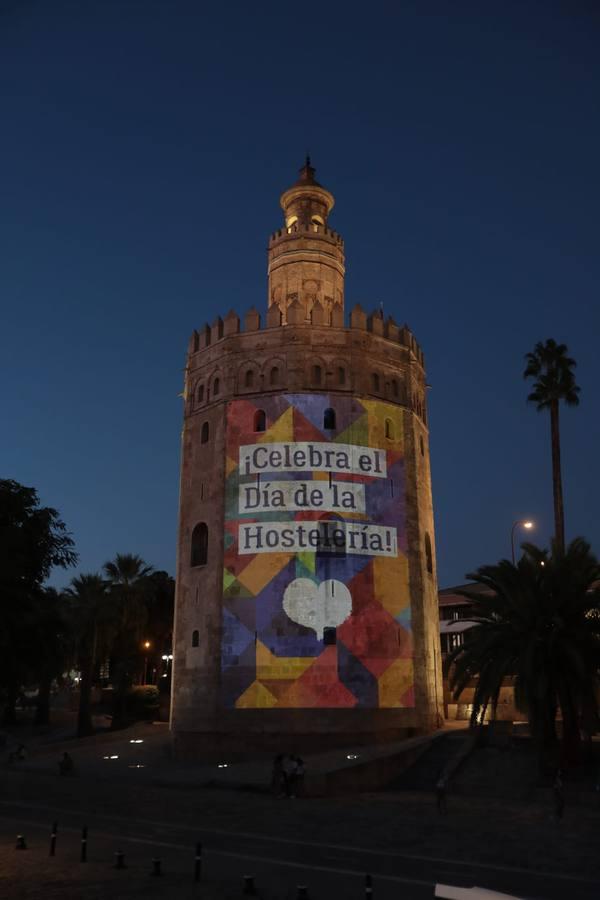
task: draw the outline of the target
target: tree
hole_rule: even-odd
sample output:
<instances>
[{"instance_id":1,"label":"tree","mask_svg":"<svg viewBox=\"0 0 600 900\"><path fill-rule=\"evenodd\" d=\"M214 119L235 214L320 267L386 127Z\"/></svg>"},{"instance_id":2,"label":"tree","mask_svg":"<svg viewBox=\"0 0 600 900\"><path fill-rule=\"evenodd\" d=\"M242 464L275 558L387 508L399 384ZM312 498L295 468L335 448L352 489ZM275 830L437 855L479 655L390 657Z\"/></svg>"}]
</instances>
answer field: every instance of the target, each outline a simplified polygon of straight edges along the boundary
<instances>
[{"instance_id":1,"label":"tree","mask_svg":"<svg viewBox=\"0 0 600 900\"><path fill-rule=\"evenodd\" d=\"M507 678L514 678L514 694L516 707L528 716L532 734L538 745L542 766L552 758L557 743L556 726L557 711L562 714L563 762L576 760L578 753L581 720L597 722L600 657L600 596L594 585L600 578L600 565L585 541L578 537L562 553L556 541L550 555L529 543L524 545L524 555L516 566L505 559L495 565L484 566L466 577L487 589L483 594L466 589L460 592L473 603L472 627L464 644L452 651L447 661L451 688L456 700L472 679L476 680L471 723L481 722L489 705L494 718L501 687Z\"/></svg>"},{"instance_id":2,"label":"tree","mask_svg":"<svg viewBox=\"0 0 600 900\"><path fill-rule=\"evenodd\" d=\"M545 343L538 342L533 351L525 355L527 363L523 377L535 379L532 392L528 396L528 402L535 403L538 411L550 409L553 489L555 526L555 538L559 550L564 551L565 537L560 445L559 406L561 400L569 406L578 406L580 389L575 382L574 369L577 363L567 355L567 345L558 344L552 339L548 339Z\"/></svg>"},{"instance_id":3,"label":"tree","mask_svg":"<svg viewBox=\"0 0 600 900\"><path fill-rule=\"evenodd\" d=\"M3 479L0 483L0 601L2 605L2 628L0 632L0 652L2 659L0 679L5 691L4 724L14 724L16 719L15 706L19 689L26 674L25 667L26 659L22 652L28 641L27 623L31 621L32 611L39 600L43 583L54 567L67 568L75 564L77 559L73 541L57 511L50 507L42 507L36 490L22 485L15 481Z\"/></svg>"},{"instance_id":4,"label":"tree","mask_svg":"<svg viewBox=\"0 0 600 900\"><path fill-rule=\"evenodd\" d=\"M35 717L34 721L36 725L48 725L50 720L50 697L53 680L60 678L68 667L71 657L71 634L65 598L53 588L45 587L37 592L28 614L26 622L26 646L24 650L27 668L32 680L38 684L38 692Z\"/></svg>"},{"instance_id":5,"label":"tree","mask_svg":"<svg viewBox=\"0 0 600 900\"><path fill-rule=\"evenodd\" d=\"M146 564L138 555L128 554L117 554L114 560L106 563L103 568L108 583L112 609L114 610L113 622L115 629L115 637L112 647L112 669L114 673L113 683L114 691L112 728L120 728L126 721L126 695L133 679L143 627L147 622L148 578L152 571L152 567Z\"/></svg>"},{"instance_id":6,"label":"tree","mask_svg":"<svg viewBox=\"0 0 600 900\"><path fill-rule=\"evenodd\" d=\"M79 737L91 735L93 731L91 708L91 691L97 662L108 654L114 637L114 620L107 593L107 583L98 573L80 575L72 580L71 586L64 592L70 603L70 614L75 640L75 656L80 672L80 694L77 725L77 733Z\"/></svg>"},{"instance_id":7,"label":"tree","mask_svg":"<svg viewBox=\"0 0 600 900\"><path fill-rule=\"evenodd\" d=\"M161 668L159 661L162 655L172 653L172 644L174 609L175 581L167 572L160 570L151 573L147 578L148 618L147 623L147 633L152 639L154 651L154 658L157 664L157 668ZM169 678L159 681L159 689L166 690L169 686ZM167 670L164 674L170 675L171 669L168 664L163 667Z\"/></svg>"}]
</instances>

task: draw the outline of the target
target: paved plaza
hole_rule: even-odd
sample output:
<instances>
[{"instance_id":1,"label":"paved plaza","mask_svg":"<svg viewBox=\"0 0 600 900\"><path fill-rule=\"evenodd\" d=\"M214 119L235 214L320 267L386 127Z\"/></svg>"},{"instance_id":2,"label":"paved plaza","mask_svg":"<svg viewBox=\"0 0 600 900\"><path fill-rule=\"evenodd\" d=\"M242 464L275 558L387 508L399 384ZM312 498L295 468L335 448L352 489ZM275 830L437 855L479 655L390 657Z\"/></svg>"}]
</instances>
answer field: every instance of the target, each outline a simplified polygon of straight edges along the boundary
<instances>
[{"instance_id":1,"label":"paved plaza","mask_svg":"<svg viewBox=\"0 0 600 900\"><path fill-rule=\"evenodd\" d=\"M519 771L519 760L504 753L484 757L484 769L492 765L499 776L480 783L478 771L458 777L456 790L449 793L447 814L438 813L432 792L407 789L336 797L285 799L269 794L270 762L265 758L219 769L217 763L195 767L168 759L166 726L144 725L79 741L33 744L25 764L0 768L0 898L58 898L201 897L207 900L243 897L243 875L254 875L261 896L268 900L295 898L298 885L307 884L310 898L363 898L365 873L373 874L375 900L433 897L435 882L483 886L530 898L594 898L598 893L600 870L597 847L600 806L593 795L584 799L574 789L562 822L554 819L551 792L540 788L501 791L507 765ZM59 777L56 761L65 746L74 757L79 772L71 778ZM198 885L193 877L196 842L203 844L203 879ZM50 826L55 819L59 824L56 858L48 857ZM88 825L88 861L80 863L81 826ZM231 784L206 785L211 771L231 779ZM128 869L115 870L115 852L124 852ZM29 849L15 851L16 833L25 834ZM152 877L153 858L160 858L164 876Z\"/></svg>"}]
</instances>

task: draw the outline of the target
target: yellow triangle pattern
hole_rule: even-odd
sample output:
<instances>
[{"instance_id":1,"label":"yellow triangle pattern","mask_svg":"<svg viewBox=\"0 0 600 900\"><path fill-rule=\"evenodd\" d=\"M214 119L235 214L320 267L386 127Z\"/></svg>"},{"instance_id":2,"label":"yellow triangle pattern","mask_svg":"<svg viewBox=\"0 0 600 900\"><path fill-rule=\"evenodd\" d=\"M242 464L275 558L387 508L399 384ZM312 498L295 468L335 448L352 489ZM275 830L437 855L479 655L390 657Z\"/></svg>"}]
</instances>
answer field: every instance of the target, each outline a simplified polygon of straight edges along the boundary
<instances>
[{"instance_id":1,"label":"yellow triangle pattern","mask_svg":"<svg viewBox=\"0 0 600 900\"><path fill-rule=\"evenodd\" d=\"M379 708L397 708L402 707L402 695L412 687L414 682L413 669L413 660L409 658L395 660L378 678Z\"/></svg>"},{"instance_id":2,"label":"yellow triangle pattern","mask_svg":"<svg viewBox=\"0 0 600 900\"><path fill-rule=\"evenodd\" d=\"M403 410L397 406L379 401L360 400L368 415L369 435L369 445L373 447L380 447L392 449L396 451L402 451L404 446L403 433ZM393 430L393 438L386 438L385 429L385 422L387 418L391 421Z\"/></svg>"},{"instance_id":3,"label":"yellow triangle pattern","mask_svg":"<svg viewBox=\"0 0 600 900\"><path fill-rule=\"evenodd\" d=\"M286 566L293 557L293 554L275 553L261 553L256 555L237 577L237 580L255 596Z\"/></svg>"},{"instance_id":4,"label":"yellow triangle pattern","mask_svg":"<svg viewBox=\"0 0 600 900\"><path fill-rule=\"evenodd\" d=\"M259 437L259 442L264 442L268 443L275 442L290 442L294 440L293 407L290 406L273 424L270 428Z\"/></svg>"},{"instance_id":5,"label":"yellow triangle pattern","mask_svg":"<svg viewBox=\"0 0 600 900\"><path fill-rule=\"evenodd\" d=\"M405 555L400 552L397 557L373 557L372 565L374 580L374 594L378 601L391 616L395 618L410 604L408 561Z\"/></svg>"},{"instance_id":6,"label":"yellow triangle pattern","mask_svg":"<svg viewBox=\"0 0 600 900\"><path fill-rule=\"evenodd\" d=\"M259 640L256 645L256 679L261 681L288 680L297 680L315 661L314 657L303 658L289 657L277 657Z\"/></svg>"},{"instance_id":7,"label":"yellow triangle pattern","mask_svg":"<svg viewBox=\"0 0 600 900\"><path fill-rule=\"evenodd\" d=\"M248 708L269 708L275 706L278 702L276 697L263 685L255 680L236 701L235 707L239 709Z\"/></svg>"}]
</instances>

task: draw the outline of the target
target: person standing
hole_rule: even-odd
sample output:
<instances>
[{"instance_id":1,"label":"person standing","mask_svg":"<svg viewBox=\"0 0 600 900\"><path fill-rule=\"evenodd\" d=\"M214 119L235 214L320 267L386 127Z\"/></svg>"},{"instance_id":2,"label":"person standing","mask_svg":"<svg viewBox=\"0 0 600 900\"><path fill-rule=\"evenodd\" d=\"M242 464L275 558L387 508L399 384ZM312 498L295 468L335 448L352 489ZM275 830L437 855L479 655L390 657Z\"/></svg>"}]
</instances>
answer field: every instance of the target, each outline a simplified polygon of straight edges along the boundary
<instances>
[{"instance_id":1,"label":"person standing","mask_svg":"<svg viewBox=\"0 0 600 900\"><path fill-rule=\"evenodd\" d=\"M436 783L436 799L438 812L441 814L447 812L446 795L446 780L441 776Z\"/></svg>"},{"instance_id":2,"label":"person standing","mask_svg":"<svg viewBox=\"0 0 600 900\"><path fill-rule=\"evenodd\" d=\"M297 763L295 757L292 755L286 755L283 760L283 767L285 786L285 792L287 797L291 798L295 798L297 770Z\"/></svg>"},{"instance_id":3,"label":"person standing","mask_svg":"<svg viewBox=\"0 0 600 900\"><path fill-rule=\"evenodd\" d=\"M555 809L555 813L558 820L562 820L564 813L565 802L564 793L564 787L560 768L557 772L553 787Z\"/></svg>"}]
</instances>

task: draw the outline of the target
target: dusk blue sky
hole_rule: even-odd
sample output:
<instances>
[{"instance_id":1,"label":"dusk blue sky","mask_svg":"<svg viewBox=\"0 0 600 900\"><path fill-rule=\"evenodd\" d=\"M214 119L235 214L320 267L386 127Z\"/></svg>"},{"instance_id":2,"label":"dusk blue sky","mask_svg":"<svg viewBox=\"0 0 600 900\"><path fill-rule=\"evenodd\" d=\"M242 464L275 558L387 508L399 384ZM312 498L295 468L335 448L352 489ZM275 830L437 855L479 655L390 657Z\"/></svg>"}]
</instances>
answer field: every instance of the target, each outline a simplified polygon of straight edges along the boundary
<instances>
[{"instance_id":1,"label":"dusk blue sky","mask_svg":"<svg viewBox=\"0 0 600 900\"><path fill-rule=\"evenodd\" d=\"M600 14L594 2L325 2L317 4L164 0L0 0L0 331L2 411L0 474L37 487L44 503L57 507L76 540L81 571L94 571L117 552L134 552L174 575L183 369L190 331L230 309L266 308L266 249L268 234L280 226L279 194L295 180L306 150L337 203L329 222L346 238L346 310L359 302L409 324L426 354L427 371L439 586L458 584L473 567L509 555L512 520L528 515L538 523L534 539L546 545L553 528L548 417L527 406L522 357L538 341L551 336L567 343L577 362L582 406L562 416L567 537L584 534L600 553L599 415ZM74 573L57 572L52 581L64 585Z\"/></svg>"}]
</instances>

